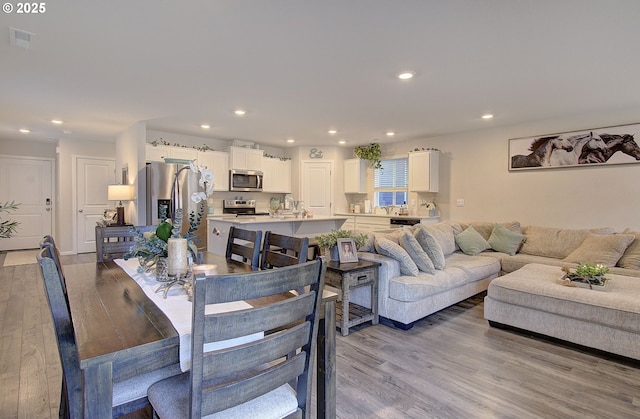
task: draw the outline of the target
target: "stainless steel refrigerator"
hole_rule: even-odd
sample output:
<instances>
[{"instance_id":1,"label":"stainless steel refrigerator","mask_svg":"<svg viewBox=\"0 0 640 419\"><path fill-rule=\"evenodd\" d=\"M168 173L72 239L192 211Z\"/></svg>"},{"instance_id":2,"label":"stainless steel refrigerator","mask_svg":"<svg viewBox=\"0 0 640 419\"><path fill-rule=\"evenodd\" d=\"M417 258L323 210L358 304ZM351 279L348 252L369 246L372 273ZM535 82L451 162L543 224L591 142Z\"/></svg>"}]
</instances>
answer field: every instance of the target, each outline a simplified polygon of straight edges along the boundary
<instances>
[{"instance_id":1,"label":"stainless steel refrigerator","mask_svg":"<svg viewBox=\"0 0 640 419\"><path fill-rule=\"evenodd\" d=\"M206 202L194 203L191 198L192 194L202 190L198 184L198 174L192 172L188 165L180 164L154 162L146 164L145 172L146 184L146 225L157 225L161 222L160 217L162 210L166 210L167 218L171 218L175 209L172 205L172 188L177 190L174 200L183 210L182 235L186 234L190 224L189 217L191 213L197 214L200 206L204 206L204 212L199 226L195 233L198 240L194 240L199 249L206 250L207 244ZM178 176L176 181L176 172Z\"/></svg>"}]
</instances>

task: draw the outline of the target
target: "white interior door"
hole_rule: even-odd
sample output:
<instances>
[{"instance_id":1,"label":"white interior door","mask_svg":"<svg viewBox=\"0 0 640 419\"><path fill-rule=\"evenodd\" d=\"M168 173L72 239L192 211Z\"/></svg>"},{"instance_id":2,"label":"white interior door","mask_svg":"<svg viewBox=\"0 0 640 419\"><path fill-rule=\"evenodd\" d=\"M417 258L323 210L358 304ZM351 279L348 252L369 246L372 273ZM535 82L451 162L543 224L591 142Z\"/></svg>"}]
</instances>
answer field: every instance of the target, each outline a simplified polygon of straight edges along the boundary
<instances>
[{"instance_id":1,"label":"white interior door","mask_svg":"<svg viewBox=\"0 0 640 419\"><path fill-rule=\"evenodd\" d=\"M115 207L116 203L108 201L107 196L108 184L115 184L115 160L105 159L77 158L76 163L76 177L77 239L77 253L95 252L95 230L96 222L102 218L104 210Z\"/></svg>"},{"instance_id":2,"label":"white interior door","mask_svg":"<svg viewBox=\"0 0 640 419\"><path fill-rule=\"evenodd\" d=\"M327 161L302 161L302 194L304 203L304 207L312 211L314 215L332 215L332 174L333 162Z\"/></svg>"},{"instance_id":3,"label":"white interior door","mask_svg":"<svg viewBox=\"0 0 640 419\"><path fill-rule=\"evenodd\" d=\"M16 234L11 238L5 239L0 239L0 250L9 250L37 248L44 235L52 234L53 204L53 165L51 160L46 160L12 157L0 157L0 202L4 203L14 201L20 204L16 211L0 213L1 220L14 220L20 223L17 228Z\"/></svg>"}]
</instances>

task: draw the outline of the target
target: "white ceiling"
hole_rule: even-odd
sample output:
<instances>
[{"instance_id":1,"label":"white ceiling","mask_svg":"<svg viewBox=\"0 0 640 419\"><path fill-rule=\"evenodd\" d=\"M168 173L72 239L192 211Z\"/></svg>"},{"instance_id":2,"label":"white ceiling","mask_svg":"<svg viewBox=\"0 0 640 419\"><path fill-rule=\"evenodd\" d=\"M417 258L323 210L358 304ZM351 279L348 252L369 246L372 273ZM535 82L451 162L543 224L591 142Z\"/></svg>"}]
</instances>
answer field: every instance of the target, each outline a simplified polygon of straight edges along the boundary
<instances>
[{"instance_id":1,"label":"white ceiling","mask_svg":"<svg viewBox=\"0 0 640 419\"><path fill-rule=\"evenodd\" d=\"M640 102L640 1L636 0L290 0L160 1L156 0L77 1L49 1L43 14L0 13L0 138L42 140L64 138L110 142L135 122L146 120L150 129L222 139L237 139L284 147L286 138L295 138L295 145L331 144L342 138L355 145L385 138L387 129L397 133L392 141L422 138L451 133L638 106ZM9 45L10 26L36 34L30 49ZM402 82L394 76L405 69L416 72L414 80ZM238 106L248 111L242 119L232 113ZM481 120L483 113L496 114L492 121ZM50 123L54 117L65 121L60 127ZM207 132L199 127L204 121L212 125ZM340 131L333 137L326 132L332 127ZM31 134L19 134L20 127L31 129Z\"/></svg>"}]
</instances>

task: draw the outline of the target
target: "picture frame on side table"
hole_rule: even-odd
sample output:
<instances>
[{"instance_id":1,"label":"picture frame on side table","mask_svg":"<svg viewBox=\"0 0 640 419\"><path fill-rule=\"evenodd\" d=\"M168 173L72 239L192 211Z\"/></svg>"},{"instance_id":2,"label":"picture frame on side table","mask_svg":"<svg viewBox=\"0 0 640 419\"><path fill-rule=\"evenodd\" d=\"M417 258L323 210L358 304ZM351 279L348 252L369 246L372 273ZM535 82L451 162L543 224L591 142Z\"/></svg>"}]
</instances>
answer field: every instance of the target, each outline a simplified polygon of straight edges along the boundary
<instances>
[{"instance_id":1,"label":"picture frame on side table","mask_svg":"<svg viewBox=\"0 0 640 419\"><path fill-rule=\"evenodd\" d=\"M349 263L358 262L358 258L357 254L356 245L354 239L350 238L337 238L337 244L340 263Z\"/></svg>"}]
</instances>

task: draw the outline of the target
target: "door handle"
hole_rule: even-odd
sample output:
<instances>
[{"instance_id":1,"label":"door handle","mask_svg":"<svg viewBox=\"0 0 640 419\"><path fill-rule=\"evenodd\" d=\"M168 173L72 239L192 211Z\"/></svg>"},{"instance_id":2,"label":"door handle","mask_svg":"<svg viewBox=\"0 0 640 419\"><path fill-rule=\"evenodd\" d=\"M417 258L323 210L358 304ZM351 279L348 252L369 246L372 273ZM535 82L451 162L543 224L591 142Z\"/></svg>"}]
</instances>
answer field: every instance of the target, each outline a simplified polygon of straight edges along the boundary
<instances>
[{"instance_id":1,"label":"door handle","mask_svg":"<svg viewBox=\"0 0 640 419\"><path fill-rule=\"evenodd\" d=\"M80 209L79 212L82 213L83 211L83 209Z\"/></svg>"},{"instance_id":2,"label":"door handle","mask_svg":"<svg viewBox=\"0 0 640 419\"><path fill-rule=\"evenodd\" d=\"M52 209L48 207L47 206L46 211L50 211Z\"/></svg>"}]
</instances>

